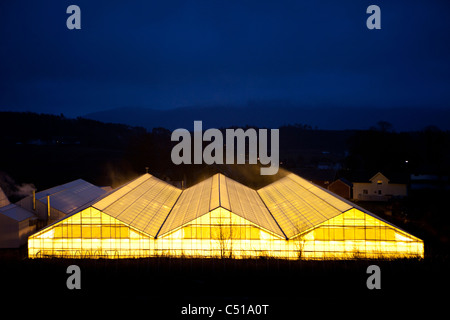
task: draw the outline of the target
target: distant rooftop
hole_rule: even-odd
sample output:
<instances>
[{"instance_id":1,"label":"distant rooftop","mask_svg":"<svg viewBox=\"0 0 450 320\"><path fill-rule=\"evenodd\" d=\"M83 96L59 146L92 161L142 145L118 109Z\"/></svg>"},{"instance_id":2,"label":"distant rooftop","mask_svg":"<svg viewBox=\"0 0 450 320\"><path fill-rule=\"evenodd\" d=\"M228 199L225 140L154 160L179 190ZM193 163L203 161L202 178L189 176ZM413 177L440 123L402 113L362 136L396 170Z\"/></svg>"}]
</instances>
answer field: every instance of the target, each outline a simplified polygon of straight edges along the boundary
<instances>
[{"instance_id":1,"label":"distant rooftop","mask_svg":"<svg viewBox=\"0 0 450 320\"><path fill-rule=\"evenodd\" d=\"M79 179L74 181L61 185L36 193L36 199L45 204L47 204L47 196L50 196L50 206L66 214L69 214L79 210L94 201L105 195L107 191L81 179Z\"/></svg>"},{"instance_id":2,"label":"distant rooftop","mask_svg":"<svg viewBox=\"0 0 450 320\"><path fill-rule=\"evenodd\" d=\"M9 217L10 218L20 222L21 221L26 220L26 219L35 217L35 215L28 211L14 204L9 204L9 205L1 207L0 210L0 214L2 214Z\"/></svg>"}]
</instances>

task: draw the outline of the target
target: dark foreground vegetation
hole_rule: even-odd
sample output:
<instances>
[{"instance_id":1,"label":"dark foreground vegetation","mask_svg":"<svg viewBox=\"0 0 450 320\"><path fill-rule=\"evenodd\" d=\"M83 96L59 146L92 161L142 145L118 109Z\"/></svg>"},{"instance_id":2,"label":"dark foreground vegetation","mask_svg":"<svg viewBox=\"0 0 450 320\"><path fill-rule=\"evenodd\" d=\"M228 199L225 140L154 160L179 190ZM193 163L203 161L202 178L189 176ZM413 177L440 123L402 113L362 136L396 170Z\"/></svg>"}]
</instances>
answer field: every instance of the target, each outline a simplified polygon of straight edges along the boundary
<instances>
[{"instance_id":1,"label":"dark foreground vegetation","mask_svg":"<svg viewBox=\"0 0 450 320\"><path fill-rule=\"evenodd\" d=\"M441 310L447 302L446 288L450 285L448 272L449 266L448 261L425 259L390 260L292 261L269 259L251 259L247 260L215 259L151 258L123 260L74 260L70 259L26 260L15 260L0 264L0 280L2 284L2 292L8 292L7 299L12 302L26 299L28 311L55 306L60 309L71 308L71 312L99 316L127 312L129 317L144 312L148 318L181 318L181 308L190 304L196 306L213 306L224 309L227 304L266 304L270 305L268 316L258 316L264 319L278 319L290 316L301 318L306 317L305 313L316 313L316 317L341 316L346 314L352 318L371 316L413 316L418 312L426 312L432 315ZM78 265L81 270L81 290L68 290L65 282L69 276L66 272L68 265ZM366 273L368 265L379 265L381 272L381 290L369 290L366 285L367 278L371 275ZM222 318L223 314L214 317Z\"/></svg>"}]
</instances>

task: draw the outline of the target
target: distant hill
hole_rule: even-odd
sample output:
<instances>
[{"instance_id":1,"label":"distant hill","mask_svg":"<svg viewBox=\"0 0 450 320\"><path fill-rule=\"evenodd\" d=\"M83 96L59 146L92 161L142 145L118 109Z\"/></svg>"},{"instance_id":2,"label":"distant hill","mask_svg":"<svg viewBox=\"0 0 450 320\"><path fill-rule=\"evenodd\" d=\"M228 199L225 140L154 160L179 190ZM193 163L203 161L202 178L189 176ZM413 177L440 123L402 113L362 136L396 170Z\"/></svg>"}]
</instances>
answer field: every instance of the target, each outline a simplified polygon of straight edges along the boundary
<instances>
[{"instance_id":1,"label":"distant hill","mask_svg":"<svg viewBox=\"0 0 450 320\"><path fill-rule=\"evenodd\" d=\"M179 128L193 129L193 120L203 120L203 128L220 128L234 126L243 126L247 125L260 127L277 128L283 125L300 123L309 125L313 128L328 130L363 129L368 129L381 121L386 121L392 124L394 131L412 131L421 130L428 126L433 125L443 130L450 130L450 110L431 108L394 108L390 109L372 108L352 108L348 107L336 108L302 108L290 106L286 107L277 107L273 105L251 105L243 107L223 107L219 106L203 107L188 107L173 109L161 110L145 108L120 108L86 114L83 117L104 122L119 123L151 129L155 127L162 127L172 130Z\"/></svg>"},{"instance_id":2,"label":"distant hill","mask_svg":"<svg viewBox=\"0 0 450 320\"><path fill-rule=\"evenodd\" d=\"M62 115L42 114L27 112L0 112L0 144L8 144L27 143L37 145L55 145L80 144L88 146L117 147L122 147L127 144L138 135L142 134L146 130L124 124L120 124L118 120L116 123L105 123L90 119L78 118L76 119L66 118Z\"/></svg>"}]
</instances>

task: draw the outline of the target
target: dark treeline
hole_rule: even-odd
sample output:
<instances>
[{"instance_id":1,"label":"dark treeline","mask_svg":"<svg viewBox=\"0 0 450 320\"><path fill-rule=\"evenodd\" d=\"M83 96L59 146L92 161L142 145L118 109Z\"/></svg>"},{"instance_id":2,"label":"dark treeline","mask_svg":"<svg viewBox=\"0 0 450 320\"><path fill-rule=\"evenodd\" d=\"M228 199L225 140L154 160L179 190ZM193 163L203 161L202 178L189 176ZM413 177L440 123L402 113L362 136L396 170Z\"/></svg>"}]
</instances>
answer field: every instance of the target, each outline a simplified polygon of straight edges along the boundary
<instances>
[{"instance_id":1,"label":"dark treeline","mask_svg":"<svg viewBox=\"0 0 450 320\"><path fill-rule=\"evenodd\" d=\"M376 172L377 171L399 173L421 173L446 175L450 174L450 133L442 131L435 127L430 126L419 132L400 132L400 133L372 128L370 130L358 132L352 136L348 142L349 152L349 156L346 158L345 165L347 169L354 172L359 171L363 171Z\"/></svg>"},{"instance_id":2,"label":"dark treeline","mask_svg":"<svg viewBox=\"0 0 450 320\"><path fill-rule=\"evenodd\" d=\"M98 121L80 118L74 119L65 118L63 114L59 116L55 115L45 114L9 112L0 112L0 141L2 145L21 144L37 144L41 145L58 144L80 144L87 146L121 148L125 147L131 139L146 132L145 128L127 126L122 124L103 123Z\"/></svg>"},{"instance_id":3,"label":"dark treeline","mask_svg":"<svg viewBox=\"0 0 450 320\"><path fill-rule=\"evenodd\" d=\"M176 142L171 142L171 131L163 128L155 128L151 130L119 124L104 123L81 118L71 119L55 115L28 113L0 112L0 142L2 153L0 160L0 170L11 176L19 182L31 182L42 188L49 187L73 179L82 178L100 185L117 185L145 172L145 167L149 167L149 172L163 179L184 180L190 185L216 172L222 172L244 183L257 187L270 182L284 174L283 169L277 177L260 177L258 165L213 165L174 165L171 160L171 151ZM290 170L305 167L315 167L322 162L330 162L336 166L337 177L345 177L351 180L355 176L370 176L379 171L390 174L407 176L412 173L450 174L450 133L431 126L419 132L394 132L388 122L379 122L377 126L363 131L348 130L344 131L318 130L306 125L295 124L280 127L280 167Z\"/></svg>"}]
</instances>

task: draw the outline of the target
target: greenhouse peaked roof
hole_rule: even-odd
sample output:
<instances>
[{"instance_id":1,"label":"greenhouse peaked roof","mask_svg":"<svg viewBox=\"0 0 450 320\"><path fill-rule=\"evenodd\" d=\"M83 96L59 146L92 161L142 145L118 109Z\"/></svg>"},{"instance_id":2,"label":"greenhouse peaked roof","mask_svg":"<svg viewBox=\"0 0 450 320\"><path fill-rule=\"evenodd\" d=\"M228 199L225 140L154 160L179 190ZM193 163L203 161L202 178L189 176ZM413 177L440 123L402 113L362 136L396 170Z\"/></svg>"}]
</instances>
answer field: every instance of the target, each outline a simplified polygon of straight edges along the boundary
<instances>
[{"instance_id":1,"label":"greenhouse peaked roof","mask_svg":"<svg viewBox=\"0 0 450 320\"><path fill-rule=\"evenodd\" d=\"M256 191L220 174L217 174L209 178L183 191L183 192L170 213L166 221L163 225L158 235L162 235L172 231L185 224L219 207L226 209L268 231L278 235L284 238L285 236L280 228L264 204Z\"/></svg>"},{"instance_id":2,"label":"greenhouse peaked roof","mask_svg":"<svg viewBox=\"0 0 450 320\"><path fill-rule=\"evenodd\" d=\"M157 233L182 191L175 187L149 174L145 174L116 190L111 193L93 205L93 207L155 238Z\"/></svg>"},{"instance_id":3,"label":"greenhouse peaked roof","mask_svg":"<svg viewBox=\"0 0 450 320\"><path fill-rule=\"evenodd\" d=\"M355 208L386 222L375 215L336 195L294 174L290 174L256 191L221 174L217 174L185 190L181 190L149 174L145 174L111 192L91 206L155 238L177 230L184 225L220 207L225 209L269 232L282 238L290 239L334 217L351 209Z\"/></svg>"},{"instance_id":4,"label":"greenhouse peaked roof","mask_svg":"<svg viewBox=\"0 0 450 320\"><path fill-rule=\"evenodd\" d=\"M294 174L289 174L281 179L265 187L258 190L260 196L288 238L290 238L322 223L354 207L350 202L346 202L335 195Z\"/></svg>"}]
</instances>

